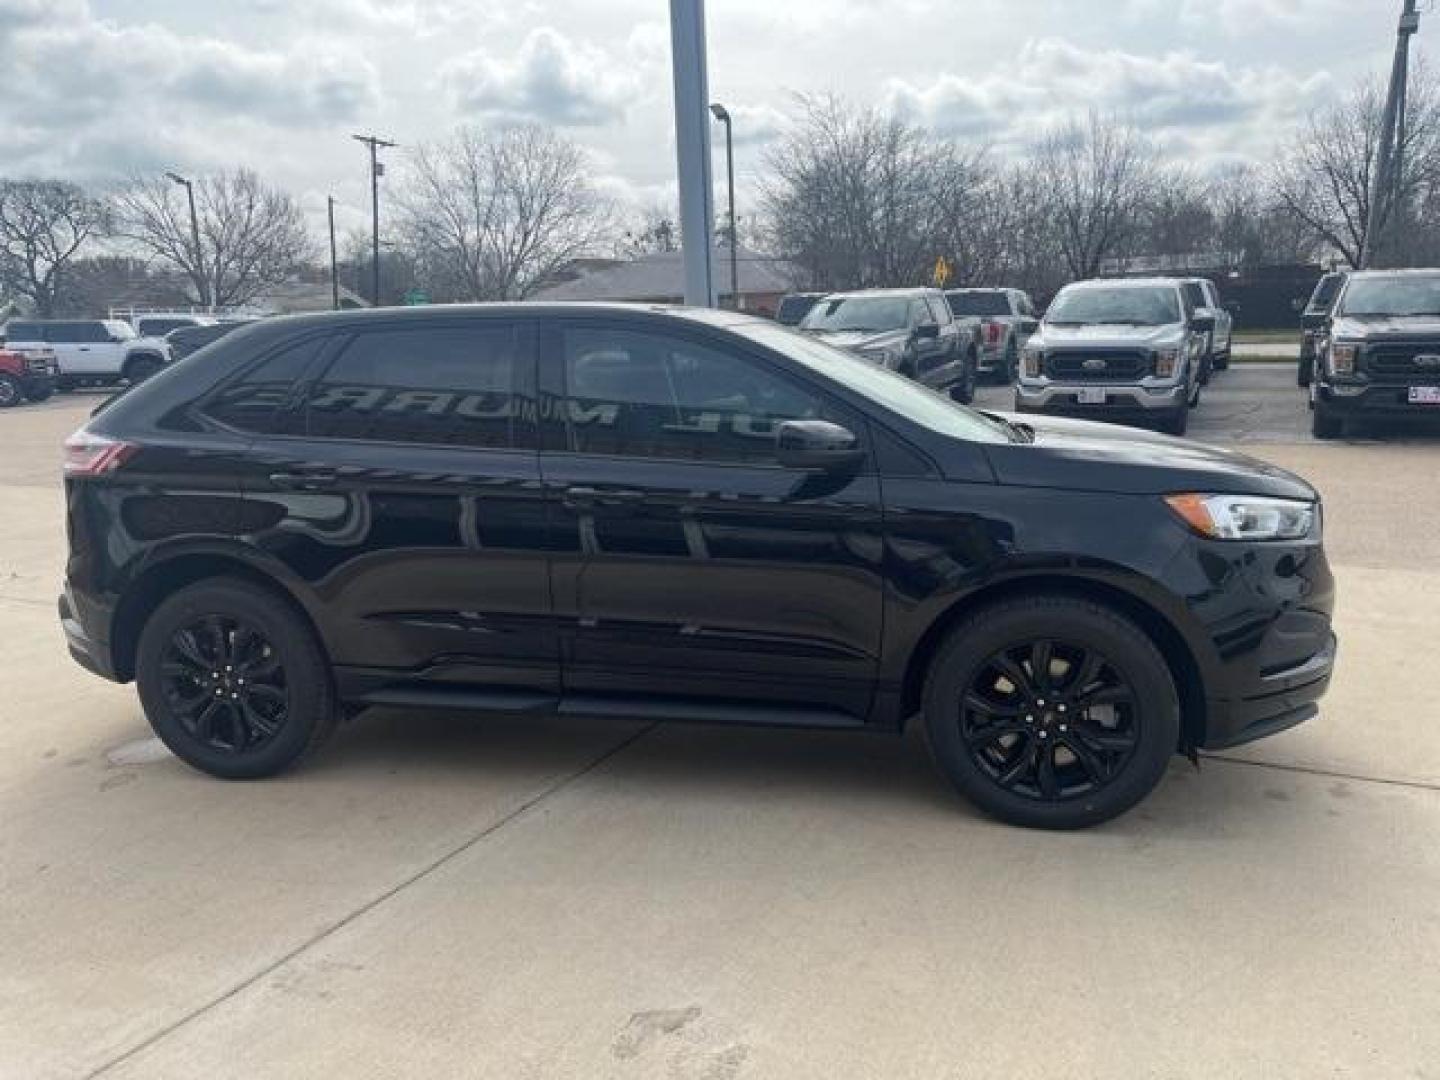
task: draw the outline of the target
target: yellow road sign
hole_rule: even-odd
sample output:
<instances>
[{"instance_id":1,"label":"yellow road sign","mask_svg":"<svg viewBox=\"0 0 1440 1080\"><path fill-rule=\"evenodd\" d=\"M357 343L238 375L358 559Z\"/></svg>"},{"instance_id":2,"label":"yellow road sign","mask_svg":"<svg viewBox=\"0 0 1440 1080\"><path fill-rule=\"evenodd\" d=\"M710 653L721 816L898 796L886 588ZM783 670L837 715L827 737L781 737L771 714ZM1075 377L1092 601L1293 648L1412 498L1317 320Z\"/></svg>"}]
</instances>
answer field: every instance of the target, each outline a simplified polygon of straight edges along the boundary
<instances>
[{"instance_id":1,"label":"yellow road sign","mask_svg":"<svg viewBox=\"0 0 1440 1080\"><path fill-rule=\"evenodd\" d=\"M947 259L943 256L938 256L933 271L933 283L938 288L943 288L952 276L952 269Z\"/></svg>"}]
</instances>

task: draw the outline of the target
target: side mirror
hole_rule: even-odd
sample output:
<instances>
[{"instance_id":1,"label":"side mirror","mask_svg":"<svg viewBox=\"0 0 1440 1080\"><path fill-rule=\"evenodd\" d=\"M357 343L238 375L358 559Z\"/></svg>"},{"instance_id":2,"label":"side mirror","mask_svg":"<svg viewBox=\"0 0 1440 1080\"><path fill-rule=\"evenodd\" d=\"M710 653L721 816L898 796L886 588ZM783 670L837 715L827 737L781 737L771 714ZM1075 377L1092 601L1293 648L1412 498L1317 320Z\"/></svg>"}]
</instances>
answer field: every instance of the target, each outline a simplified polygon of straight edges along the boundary
<instances>
[{"instance_id":1,"label":"side mirror","mask_svg":"<svg viewBox=\"0 0 1440 1080\"><path fill-rule=\"evenodd\" d=\"M934 339L938 338L940 332L940 328L938 324L933 322L918 324L914 330L913 335L916 340L926 339Z\"/></svg>"},{"instance_id":2,"label":"side mirror","mask_svg":"<svg viewBox=\"0 0 1440 1080\"><path fill-rule=\"evenodd\" d=\"M1197 314L1190 319L1190 327L1193 331L1200 332L1213 332L1215 325L1215 319L1213 315L1209 314Z\"/></svg>"},{"instance_id":3,"label":"side mirror","mask_svg":"<svg viewBox=\"0 0 1440 1080\"><path fill-rule=\"evenodd\" d=\"M776 432L777 459L780 465L789 468L816 470L832 470L856 464L863 460L864 453L855 434L843 426L824 420L791 420L782 422Z\"/></svg>"}]
</instances>

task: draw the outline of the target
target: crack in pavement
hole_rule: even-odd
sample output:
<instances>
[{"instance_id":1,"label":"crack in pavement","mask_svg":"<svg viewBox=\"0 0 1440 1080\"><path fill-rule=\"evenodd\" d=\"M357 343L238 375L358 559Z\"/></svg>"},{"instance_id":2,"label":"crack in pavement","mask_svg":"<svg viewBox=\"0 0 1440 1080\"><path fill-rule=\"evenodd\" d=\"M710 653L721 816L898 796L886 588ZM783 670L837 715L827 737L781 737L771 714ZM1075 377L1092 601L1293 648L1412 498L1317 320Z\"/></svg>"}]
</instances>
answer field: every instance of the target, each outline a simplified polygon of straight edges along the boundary
<instances>
[{"instance_id":1,"label":"crack in pavement","mask_svg":"<svg viewBox=\"0 0 1440 1080\"><path fill-rule=\"evenodd\" d=\"M1299 773L1329 778L1349 780L1359 783L1368 783L1440 792L1440 782L1373 776L1328 769L1322 767L1260 761L1203 752L1199 755L1202 760Z\"/></svg>"},{"instance_id":2,"label":"crack in pavement","mask_svg":"<svg viewBox=\"0 0 1440 1080\"><path fill-rule=\"evenodd\" d=\"M536 806L601 766L633 745L660 725L660 720L652 722L622 739L576 770L563 776L526 799L517 807L453 848L351 911L263 967L86 1073L83 1080L94 1080L137 1056L205 1014L235 997L290 962L328 939L412 886L427 878L516 820Z\"/></svg>"}]
</instances>

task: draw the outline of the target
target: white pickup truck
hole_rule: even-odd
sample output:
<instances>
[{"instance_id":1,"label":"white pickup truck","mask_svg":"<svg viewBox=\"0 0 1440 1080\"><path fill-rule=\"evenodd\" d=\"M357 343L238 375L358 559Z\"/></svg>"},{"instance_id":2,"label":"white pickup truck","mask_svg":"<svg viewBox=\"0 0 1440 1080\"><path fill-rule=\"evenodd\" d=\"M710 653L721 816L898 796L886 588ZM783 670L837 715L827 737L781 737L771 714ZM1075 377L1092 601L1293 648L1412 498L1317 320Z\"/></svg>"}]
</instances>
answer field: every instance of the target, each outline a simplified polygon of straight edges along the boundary
<instances>
[{"instance_id":1,"label":"white pickup truck","mask_svg":"<svg viewBox=\"0 0 1440 1080\"><path fill-rule=\"evenodd\" d=\"M43 320L13 319L4 326L3 335L8 348L21 353L46 348L53 351L58 367L57 389L66 390L79 385L124 382L137 383L160 371L171 359L164 339L138 336L130 324L119 320Z\"/></svg>"}]
</instances>

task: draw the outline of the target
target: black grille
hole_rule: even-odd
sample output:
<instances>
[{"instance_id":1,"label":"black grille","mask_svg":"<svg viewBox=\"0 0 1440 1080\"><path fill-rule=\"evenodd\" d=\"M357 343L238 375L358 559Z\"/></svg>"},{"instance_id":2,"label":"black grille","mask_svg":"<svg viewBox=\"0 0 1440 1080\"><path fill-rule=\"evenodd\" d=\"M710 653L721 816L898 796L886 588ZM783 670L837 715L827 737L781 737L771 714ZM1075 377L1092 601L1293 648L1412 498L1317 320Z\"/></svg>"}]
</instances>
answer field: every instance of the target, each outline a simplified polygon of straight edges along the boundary
<instances>
[{"instance_id":1,"label":"black grille","mask_svg":"<svg viewBox=\"0 0 1440 1080\"><path fill-rule=\"evenodd\" d=\"M1375 381L1404 383L1419 382L1440 384L1440 341L1427 343L1386 344L1367 347L1364 353L1363 366ZM1420 357L1434 358L1434 363L1420 363Z\"/></svg>"},{"instance_id":2,"label":"black grille","mask_svg":"<svg viewBox=\"0 0 1440 1080\"><path fill-rule=\"evenodd\" d=\"M1049 354L1046 363L1046 373L1050 378L1070 382L1131 382L1151 373L1152 363L1149 353L1137 350L1069 350Z\"/></svg>"}]
</instances>

